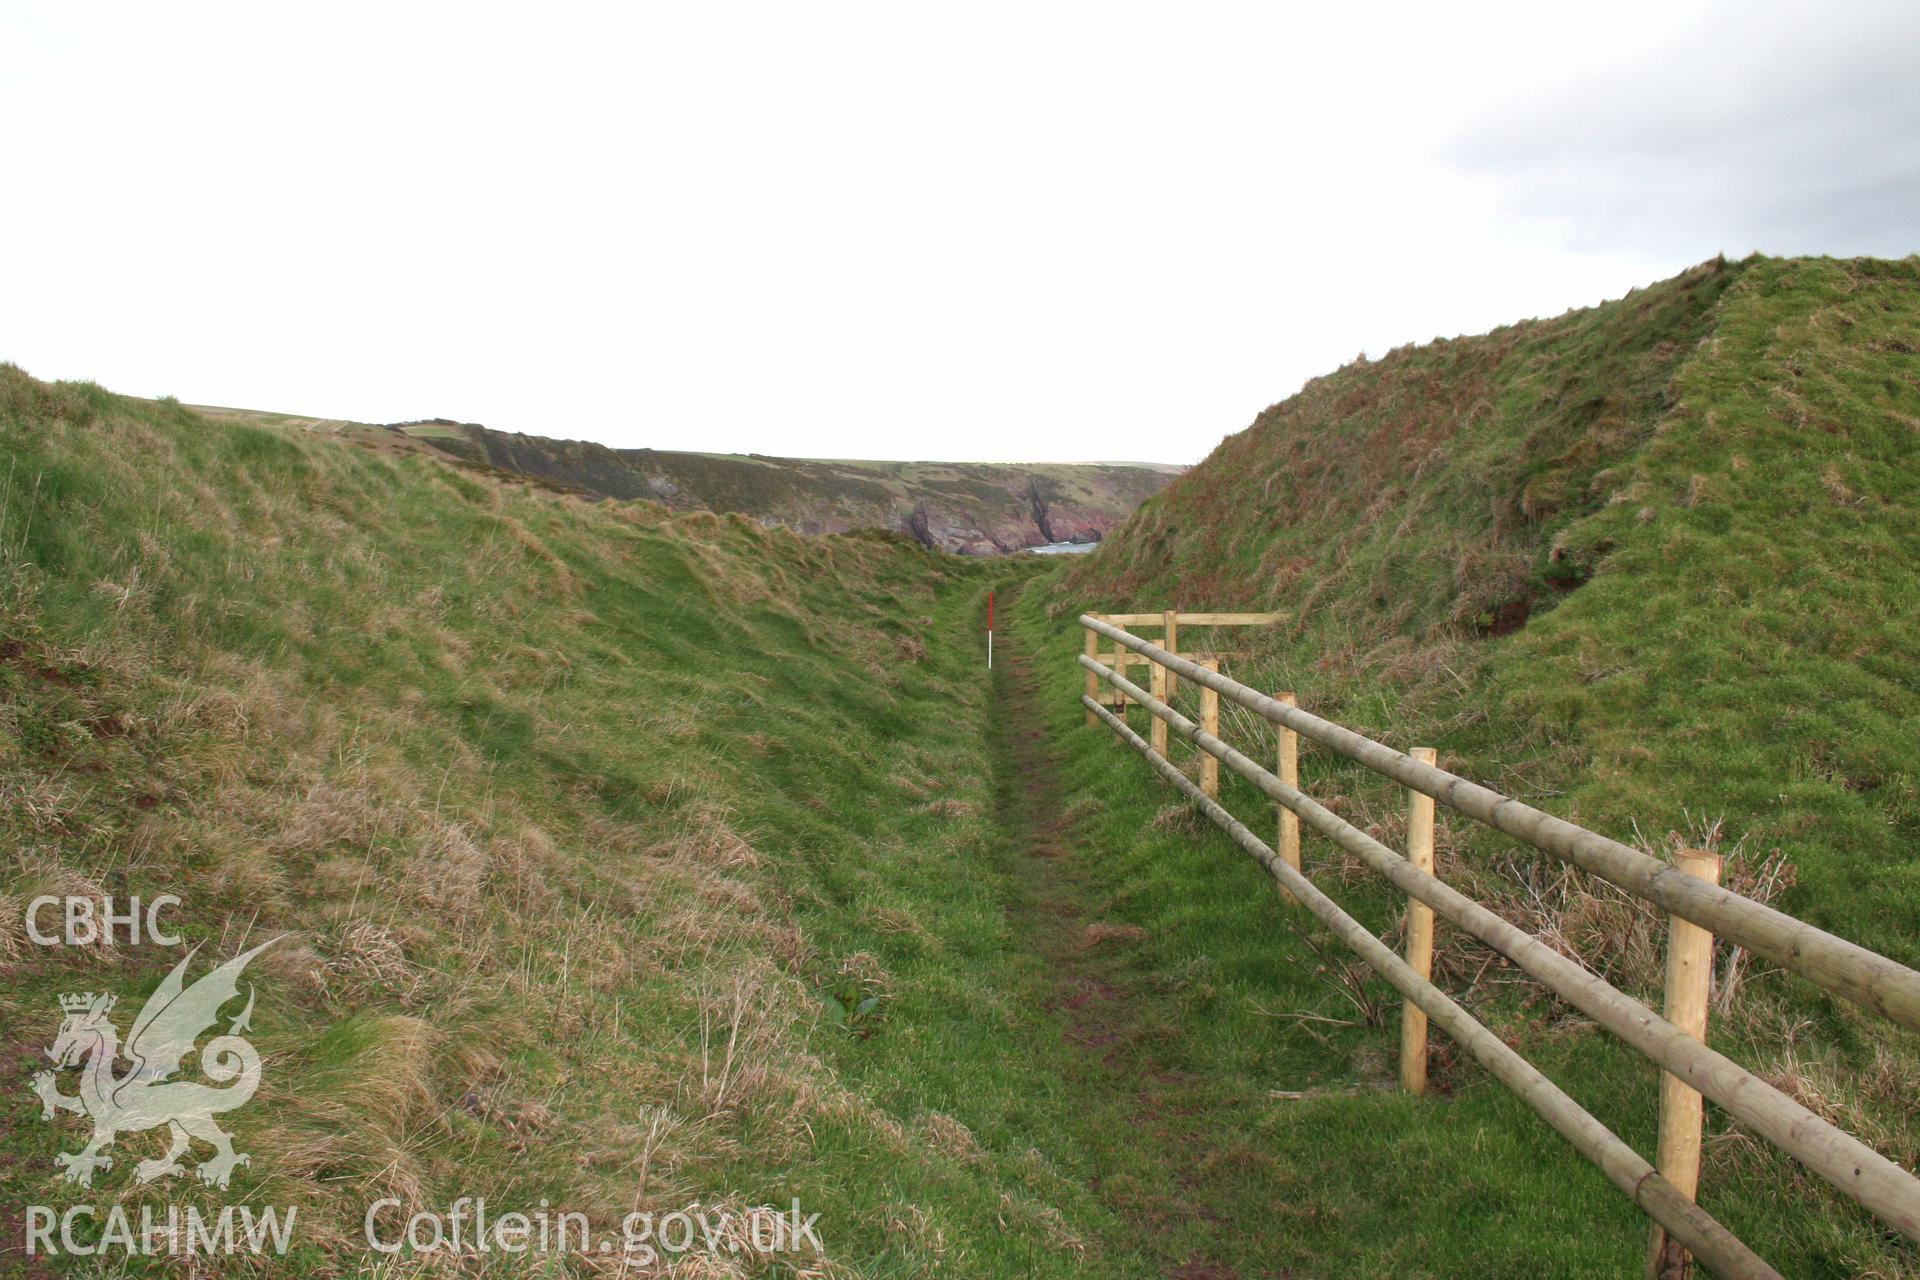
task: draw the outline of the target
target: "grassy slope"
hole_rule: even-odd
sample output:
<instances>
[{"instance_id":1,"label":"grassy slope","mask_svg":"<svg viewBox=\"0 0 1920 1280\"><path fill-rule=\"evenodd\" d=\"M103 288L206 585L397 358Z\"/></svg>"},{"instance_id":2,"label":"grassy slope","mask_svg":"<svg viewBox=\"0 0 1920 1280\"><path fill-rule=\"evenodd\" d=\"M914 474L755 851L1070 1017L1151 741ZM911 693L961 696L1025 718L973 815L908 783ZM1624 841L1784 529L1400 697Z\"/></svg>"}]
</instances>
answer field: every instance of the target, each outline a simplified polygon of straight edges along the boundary
<instances>
[{"instance_id":1,"label":"grassy slope","mask_svg":"<svg viewBox=\"0 0 1920 1280\"><path fill-rule=\"evenodd\" d=\"M1920 825L1915 545L1920 545L1920 264L1758 260L1706 266L1602 308L1394 354L1319 380L1227 442L1063 580L1049 609L1062 731L1071 727L1075 610L1268 603L1295 613L1238 672L1390 742L1433 744L1456 770L1647 847L1718 840L1735 884L1909 963L1920 962L1920 895L1913 892ZM1457 1208L1434 1223L1433 1256L1469 1258L1491 1212L1556 1220L1599 1275L1633 1265L1632 1213L1547 1138L1533 1170L1488 1169L1482 1144L1522 1140L1483 1120L1502 1108L1473 1071L1450 1078L1461 1091L1415 1125L1410 1169L1384 1167L1404 1154L1339 1137L1340 1125L1400 1125L1398 1102L1330 1103L1300 1121L1304 1153L1325 1152L1321 1175L1350 1183L1343 1213L1380 1195ZM1913 1165L1920 1050L1902 1037L1777 975L1749 976L1715 1041ZM1916 1262L1788 1164L1731 1135L1711 1145L1703 1198L1791 1275L1889 1274ZM1658 995L1658 929L1649 916L1457 822L1443 838L1442 871L1548 930L1642 996ZM1254 869L1198 862L1161 876L1173 850L1126 834L1152 803L1112 776L1114 747L1089 731L1077 740L1079 778L1121 810L1108 829L1121 858L1113 890L1173 964L1184 947L1217 958L1270 931L1259 907L1196 929L1188 915L1231 909L1207 877L1257 884ZM1444 974L1622 1133L1649 1148L1653 1075L1459 944ZM1363 825L1397 839L1400 800L1370 777L1310 757L1312 787ZM1322 848L1321 869L1383 934L1394 929L1396 905ZM1303 1031L1276 1037L1242 1008L1215 1031L1223 1051L1290 1053ZM1378 1029L1336 1028L1331 1037L1361 1078L1376 1071L1393 1027L1390 1015ZM1359 1231L1352 1249L1408 1263L1406 1246ZM1313 1007L1297 990L1267 1008ZM1322 994L1323 1012L1353 1011L1336 996Z\"/></svg>"},{"instance_id":2,"label":"grassy slope","mask_svg":"<svg viewBox=\"0 0 1920 1280\"><path fill-rule=\"evenodd\" d=\"M446 463L240 425L0 368L5 641L0 648L0 1015L13 1045L0 1102L0 1227L16 1249L22 1203L212 1196L189 1181L132 1189L130 1161L158 1150L153 1135L131 1137L91 1198L53 1183L52 1156L77 1144L77 1121L45 1125L24 1085L71 989L119 992L123 1027L173 953L29 948L20 934L21 903L38 892L181 893L184 933L220 955L285 930L293 935L256 963L266 1099L231 1117L252 1164L233 1186L244 1201L303 1205L302 1273L331 1276L356 1251L360 1207L384 1193L439 1206L462 1192L525 1208L546 1197L599 1218L723 1197L818 1208L835 1275L1066 1274L1105 1212L1009 1118L1063 1087L1002 1032L1009 1019L1048 1038L1001 913L1003 862L976 634L987 570L878 535L807 539L712 516L590 504L466 475ZM850 1034L822 1013L878 996Z\"/></svg>"}]
</instances>

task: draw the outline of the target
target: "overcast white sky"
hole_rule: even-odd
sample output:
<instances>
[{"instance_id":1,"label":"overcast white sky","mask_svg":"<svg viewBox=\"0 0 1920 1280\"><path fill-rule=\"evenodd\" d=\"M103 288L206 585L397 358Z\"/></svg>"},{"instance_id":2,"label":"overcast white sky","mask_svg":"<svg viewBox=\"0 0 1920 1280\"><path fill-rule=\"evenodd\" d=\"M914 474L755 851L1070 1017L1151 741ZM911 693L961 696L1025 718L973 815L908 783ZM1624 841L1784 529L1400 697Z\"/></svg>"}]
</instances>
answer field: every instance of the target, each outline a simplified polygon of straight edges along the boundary
<instances>
[{"instance_id":1,"label":"overcast white sky","mask_svg":"<svg viewBox=\"0 0 1920 1280\"><path fill-rule=\"evenodd\" d=\"M886 458L1195 460L1269 404L1355 355L1595 302L1722 252L1906 255L1920 250L1920 3L1233 5L811 3L626 5L0 3L0 119L8 122L0 192L0 355L45 378L91 378L122 392L375 421L441 416L625 446Z\"/></svg>"}]
</instances>

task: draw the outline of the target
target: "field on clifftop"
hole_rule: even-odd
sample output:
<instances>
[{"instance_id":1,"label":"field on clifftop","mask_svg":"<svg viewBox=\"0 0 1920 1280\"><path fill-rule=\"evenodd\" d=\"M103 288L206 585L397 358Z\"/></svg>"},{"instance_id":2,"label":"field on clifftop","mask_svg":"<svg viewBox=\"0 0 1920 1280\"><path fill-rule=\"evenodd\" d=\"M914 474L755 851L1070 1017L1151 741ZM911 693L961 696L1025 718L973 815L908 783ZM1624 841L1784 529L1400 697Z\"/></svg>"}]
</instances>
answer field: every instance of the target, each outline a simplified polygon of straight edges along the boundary
<instances>
[{"instance_id":1,"label":"field on clifftop","mask_svg":"<svg viewBox=\"0 0 1920 1280\"><path fill-rule=\"evenodd\" d=\"M382 448L425 447L469 466L587 496L652 501L677 512L704 511L745 516L763 525L816 534L875 529L904 533L928 547L964 554L1001 554L1056 542L1093 543L1123 522L1144 499L1161 490L1182 467L1131 463L958 463L799 458L611 447L590 441L555 439L442 420L376 426L231 409L196 407L211 418L288 428L318 429Z\"/></svg>"}]
</instances>

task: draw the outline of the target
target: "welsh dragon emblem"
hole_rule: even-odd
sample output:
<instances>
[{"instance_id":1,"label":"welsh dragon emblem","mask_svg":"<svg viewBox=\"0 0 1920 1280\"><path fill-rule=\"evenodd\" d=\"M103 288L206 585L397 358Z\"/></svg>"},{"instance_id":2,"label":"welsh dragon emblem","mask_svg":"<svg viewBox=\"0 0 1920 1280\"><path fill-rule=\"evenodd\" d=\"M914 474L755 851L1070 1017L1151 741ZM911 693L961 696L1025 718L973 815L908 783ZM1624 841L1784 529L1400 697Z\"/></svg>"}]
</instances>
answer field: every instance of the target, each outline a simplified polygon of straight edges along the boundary
<instances>
[{"instance_id":1,"label":"welsh dragon emblem","mask_svg":"<svg viewBox=\"0 0 1920 1280\"><path fill-rule=\"evenodd\" d=\"M250 1156L234 1151L231 1138L214 1121L213 1116L239 1108L252 1098L261 1080L262 1058L241 1033L248 1030L254 1001L250 988L245 1008L199 1052L199 1072L218 1086L173 1079L201 1035L216 1025L222 1007L237 996L240 976L248 963L278 938L236 956L186 987L183 976L198 947L188 953L149 996L133 1024L125 1048L108 1016L116 1000L112 994L70 994L59 997L65 1018L47 1056L60 1068L80 1067L78 1095L60 1094L53 1071L37 1072L31 1086L42 1102L44 1120L63 1110L88 1116L94 1127L91 1140L81 1152L57 1155L67 1181L90 1187L95 1172L112 1167L112 1158L101 1153L121 1134L166 1126L171 1140L164 1156L139 1162L135 1178L143 1184L184 1172L180 1160L195 1138L216 1150L194 1170L202 1181L225 1190L237 1167L250 1163ZM120 1058L130 1064L123 1073L115 1069Z\"/></svg>"}]
</instances>

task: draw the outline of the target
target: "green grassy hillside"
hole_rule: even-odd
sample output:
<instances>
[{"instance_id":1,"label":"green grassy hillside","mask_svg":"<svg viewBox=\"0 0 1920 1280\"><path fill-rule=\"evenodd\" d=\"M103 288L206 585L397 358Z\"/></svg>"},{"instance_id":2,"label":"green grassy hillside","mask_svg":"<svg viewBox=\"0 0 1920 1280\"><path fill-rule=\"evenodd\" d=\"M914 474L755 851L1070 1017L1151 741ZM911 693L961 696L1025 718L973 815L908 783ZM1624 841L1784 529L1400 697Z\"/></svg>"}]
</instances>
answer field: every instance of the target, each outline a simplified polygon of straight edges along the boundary
<instances>
[{"instance_id":1,"label":"green grassy hillside","mask_svg":"<svg viewBox=\"0 0 1920 1280\"><path fill-rule=\"evenodd\" d=\"M1224 444L1071 574L1062 601L1276 607L1294 618L1271 646L1293 680L1362 722L1410 731L1496 724L1532 792L1565 791L1569 809L1681 827L1680 808L1704 817L1736 812L1751 845L1792 845L1802 876L1792 902L1811 917L1907 960L1920 960L1920 900L1911 877L1920 835L1920 743L1908 730L1920 712L1913 672L1920 667L1920 575L1910 551L1920 543L1920 262L1757 261L1708 265L1600 308L1390 355L1319 380Z\"/></svg>"},{"instance_id":2,"label":"green grassy hillside","mask_svg":"<svg viewBox=\"0 0 1920 1280\"><path fill-rule=\"evenodd\" d=\"M470 475L444 461L245 425L0 369L0 831L0 1018L9 1043L0 1107L0 1273L19 1267L25 1205L244 1201L301 1208L294 1273L332 1276L364 1256L359 1215L383 1195L420 1207L481 1195L499 1211L551 1201L609 1225L634 1208L801 1203L820 1213L827 1258L708 1257L701 1275L1069 1274L1093 1202L1023 1135L987 1137L1013 1099L1059 1091L1004 1043L1011 991L978 626L985 569L882 534L807 539L740 520L586 501ZM79 1118L45 1124L28 1085L60 1023L62 992L114 992L121 1031L179 953L168 948L35 947L23 931L23 904L38 895L171 894L185 901L168 919L208 960L285 933L254 965L253 1039L267 1060L261 1099L230 1117L239 1149L253 1155L226 1197L185 1177L138 1188L131 1167L165 1145L159 1134L126 1135L91 1191L58 1182L55 1155L82 1145ZM957 1101L922 1083L927 1060L968 1064Z\"/></svg>"},{"instance_id":3,"label":"green grassy hillside","mask_svg":"<svg viewBox=\"0 0 1920 1280\"><path fill-rule=\"evenodd\" d=\"M1286 611L1289 621L1252 639L1234 674L1260 687L1296 689L1305 707L1399 745L1434 745L1453 770L1656 852L1682 841L1721 849L1732 885L1910 964L1920 959L1920 681L1920 261L1755 260L1710 264L1598 308L1393 353L1317 380L1220 446L1083 562L1066 568L1046 611L1063 733L1071 723L1079 610L1264 606ZM1911 1038L1735 955L1722 975L1715 1043L1913 1166L1920 1054ZM1713 1111L1703 1198L1791 1274L1906 1274L1916 1263L1820 1186L1770 1155ZM1443 835L1441 871L1597 965L1622 986L1658 1000L1659 926L1647 911L1460 820ZM1623 1134L1646 1138L1653 1079L1468 943L1443 942L1445 983L1508 1028ZM1359 824L1396 839L1404 800L1373 777L1307 754L1309 788ZM1397 905L1331 849L1310 849L1310 862L1385 935L1396 929ZM1333 1033L1363 1079L1393 1029L1391 1021ZM1087 729L1077 738L1090 786L1103 789L1115 747ZM1159 934L1166 909L1141 902L1132 918ZM1233 732L1264 743L1259 722L1229 716ZM1250 790L1232 789L1242 810L1266 808Z\"/></svg>"}]
</instances>

